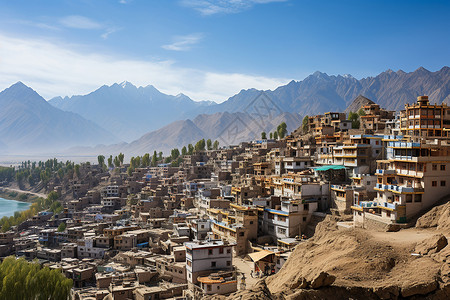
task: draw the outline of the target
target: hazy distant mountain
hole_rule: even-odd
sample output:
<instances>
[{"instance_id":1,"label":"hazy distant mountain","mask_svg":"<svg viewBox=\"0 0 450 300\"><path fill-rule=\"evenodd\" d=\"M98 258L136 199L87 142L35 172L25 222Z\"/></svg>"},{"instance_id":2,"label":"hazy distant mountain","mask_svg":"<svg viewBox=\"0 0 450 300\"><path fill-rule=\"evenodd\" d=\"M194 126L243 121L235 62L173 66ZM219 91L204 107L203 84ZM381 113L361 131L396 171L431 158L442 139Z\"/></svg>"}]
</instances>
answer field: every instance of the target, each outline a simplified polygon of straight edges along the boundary
<instances>
[{"instance_id":1,"label":"hazy distant mountain","mask_svg":"<svg viewBox=\"0 0 450 300\"><path fill-rule=\"evenodd\" d=\"M67 97L63 98L59 97L54 98L49 101L54 106L63 110L77 113L87 119L112 132L125 141L131 141L138 138L149 131L157 129L174 121L197 115L196 114L196 109L202 106L208 106L212 102L195 102L188 97L182 94L175 96L167 95L159 91L154 87L150 85L139 88L128 82L124 82L110 86L103 86L88 95ZM195 115L185 115L190 112Z\"/></svg>"},{"instance_id":2,"label":"hazy distant mountain","mask_svg":"<svg viewBox=\"0 0 450 300\"><path fill-rule=\"evenodd\" d=\"M44 151L53 152L75 145L96 145L102 143L107 143L109 144L120 141L117 138L91 121L86 120L76 114L62 111L52 106L33 90L22 83L18 82L0 93L0 139L7 147L0 147L0 154L5 154L6 151L16 154L21 153L35 153Z\"/></svg>"},{"instance_id":3,"label":"hazy distant mountain","mask_svg":"<svg viewBox=\"0 0 450 300\"><path fill-rule=\"evenodd\" d=\"M202 139L218 140L221 146L232 144L238 144L239 142L260 139L262 131L265 131L269 138L269 133L274 131L281 122L286 122L288 132L293 131L300 126L301 121L298 114L284 113L266 119L263 125L260 121L250 114L237 112L235 113L221 112L211 115L203 114L198 116L192 120L188 119L174 122L155 131L149 132L138 139L128 144L125 143L107 146L102 145L94 148L78 147L70 149L70 153L76 153L81 155L114 154L122 152L129 156L132 155L140 155L155 151L162 151L168 153L171 149L176 148L180 149L190 143L193 144Z\"/></svg>"},{"instance_id":4,"label":"hazy distant mountain","mask_svg":"<svg viewBox=\"0 0 450 300\"><path fill-rule=\"evenodd\" d=\"M324 73L316 72L301 81L293 81L272 91L265 91L265 93L278 108L283 111L312 115L323 113L329 111L344 111L359 94L366 97L381 105L381 107L391 110L400 110L404 108L404 104L414 102L417 96L428 95L433 103L450 102L450 67L444 67L439 71L431 72L421 67L414 72L406 73L400 70L396 72L389 70L374 77L369 77L358 80L350 75L330 76ZM257 98L261 91L251 89L243 90L223 103L202 109L202 113L213 113L221 111L227 111L231 112L244 111L247 107L252 106L253 101Z\"/></svg>"}]
</instances>

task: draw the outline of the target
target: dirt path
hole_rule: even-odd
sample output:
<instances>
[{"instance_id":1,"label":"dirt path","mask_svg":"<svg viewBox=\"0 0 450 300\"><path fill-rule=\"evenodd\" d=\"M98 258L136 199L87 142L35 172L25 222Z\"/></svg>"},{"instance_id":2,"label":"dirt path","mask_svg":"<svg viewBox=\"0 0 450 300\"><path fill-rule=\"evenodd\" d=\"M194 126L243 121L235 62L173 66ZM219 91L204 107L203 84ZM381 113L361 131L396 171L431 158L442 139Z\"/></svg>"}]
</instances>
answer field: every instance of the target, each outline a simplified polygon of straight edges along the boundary
<instances>
[{"instance_id":1,"label":"dirt path","mask_svg":"<svg viewBox=\"0 0 450 300\"><path fill-rule=\"evenodd\" d=\"M45 194L32 192L30 191L23 190L12 188L5 187L1 187L1 189L8 190L8 191L12 191L21 193L30 194L40 197L46 198L48 196Z\"/></svg>"},{"instance_id":2,"label":"dirt path","mask_svg":"<svg viewBox=\"0 0 450 300\"><path fill-rule=\"evenodd\" d=\"M233 263L236 267L238 271L245 274L246 280L245 278L246 285L246 289L252 288L256 283L259 279L257 278L252 278L251 275L251 271L253 266L253 262L247 261L239 257L233 257Z\"/></svg>"},{"instance_id":3,"label":"dirt path","mask_svg":"<svg viewBox=\"0 0 450 300\"><path fill-rule=\"evenodd\" d=\"M424 240L436 234L433 230L428 230L412 228L404 229L397 232L380 232L372 231L371 234L375 240L383 241L394 244L403 244L401 245L415 244Z\"/></svg>"}]
</instances>

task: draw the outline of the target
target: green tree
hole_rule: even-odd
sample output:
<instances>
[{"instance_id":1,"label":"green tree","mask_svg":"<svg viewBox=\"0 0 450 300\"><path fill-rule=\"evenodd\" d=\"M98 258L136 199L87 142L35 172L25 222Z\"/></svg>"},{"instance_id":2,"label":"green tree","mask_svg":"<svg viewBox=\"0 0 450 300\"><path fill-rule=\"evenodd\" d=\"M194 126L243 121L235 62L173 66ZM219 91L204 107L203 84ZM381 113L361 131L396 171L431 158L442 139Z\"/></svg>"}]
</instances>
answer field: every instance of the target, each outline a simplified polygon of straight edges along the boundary
<instances>
[{"instance_id":1,"label":"green tree","mask_svg":"<svg viewBox=\"0 0 450 300\"><path fill-rule=\"evenodd\" d=\"M155 166L156 168L158 159L157 157L157 153L155 150L152 157L152 161L151 164L154 168Z\"/></svg>"},{"instance_id":2,"label":"green tree","mask_svg":"<svg viewBox=\"0 0 450 300\"><path fill-rule=\"evenodd\" d=\"M194 150L194 148L192 144L188 144L188 154L191 155L193 154Z\"/></svg>"},{"instance_id":3,"label":"green tree","mask_svg":"<svg viewBox=\"0 0 450 300\"><path fill-rule=\"evenodd\" d=\"M163 158L163 153L161 150L159 153L159 160L162 160Z\"/></svg>"},{"instance_id":4,"label":"green tree","mask_svg":"<svg viewBox=\"0 0 450 300\"><path fill-rule=\"evenodd\" d=\"M277 128L278 137L281 139L283 139L285 136L287 132L287 126L285 122L282 122Z\"/></svg>"},{"instance_id":5,"label":"green tree","mask_svg":"<svg viewBox=\"0 0 450 300\"><path fill-rule=\"evenodd\" d=\"M302 129L303 133L307 133L308 132L309 116L307 115L303 118L302 123Z\"/></svg>"},{"instance_id":6,"label":"green tree","mask_svg":"<svg viewBox=\"0 0 450 300\"><path fill-rule=\"evenodd\" d=\"M219 143L216 139L213 144L213 148L214 150L218 150L219 146Z\"/></svg>"},{"instance_id":7,"label":"green tree","mask_svg":"<svg viewBox=\"0 0 450 300\"><path fill-rule=\"evenodd\" d=\"M358 129L360 128L360 124L359 117L358 113L350 112L349 111L348 120L350 120L352 123L352 128L354 129Z\"/></svg>"},{"instance_id":8,"label":"green tree","mask_svg":"<svg viewBox=\"0 0 450 300\"><path fill-rule=\"evenodd\" d=\"M80 165L78 164L76 164L74 169L75 171L75 173L79 179L80 175Z\"/></svg>"},{"instance_id":9,"label":"green tree","mask_svg":"<svg viewBox=\"0 0 450 300\"><path fill-rule=\"evenodd\" d=\"M271 131L269 134L270 139L273 139L273 133Z\"/></svg>"},{"instance_id":10,"label":"green tree","mask_svg":"<svg viewBox=\"0 0 450 300\"><path fill-rule=\"evenodd\" d=\"M150 166L150 155L151 154L147 153L142 157L142 163L143 167L147 167Z\"/></svg>"},{"instance_id":11,"label":"green tree","mask_svg":"<svg viewBox=\"0 0 450 300\"><path fill-rule=\"evenodd\" d=\"M119 160L121 165L123 165L124 158L124 154L122 153L121 152L118 156Z\"/></svg>"},{"instance_id":12,"label":"green tree","mask_svg":"<svg viewBox=\"0 0 450 300\"><path fill-rule=\"evenodd\" d=\"M58 229L58 232L64 232L66 229L66 225L63 221L61 224L60 222L60 226L59 224L57 231Z\"/></svg>"},{"instance_id":13,"label":"green tree","mask_svg":"<svg viewBox=\"0 0 450 300\"><path fill-rule=\"evenodd\" d=\"M266 132L263 131L261 134L261 139L263 140L267 139Z\"/></svg>"},{"instance_id":14,"label":"green tree","mask_svg":"<svg viewBox=\"0 0 450 300\"><path fill-rule=\"evenodd\" d=\"M138 156L136 157L135 158L135 168L137 168L141 167L141 158L142 157Z\"/></svg>"},{"instance_id":15,"label":"green tree","mask_svg":"<svg viewBox=\"0 0 450 300\"><path fill-rule=\"evenodd\" d=\"M278 140L278 135L277 131L274 131L273 138L276 140Z\"/></svg>"},{"instance_id":16,"label":"green tree","mask_svg":"<svg viewBox=\"0 0 450 300\"><path fill-rule=\"evenodd\" d=\"M58 269L51 270L47 267L43 268L36 262L29 263L23 258L17 259L11 256L4 259L0 266L0 299L16 300L27 299L33 299L37 300L44 299L48 300L65 299L69 299L70 293L73 283L71 279L67 279Z\"/></svg>"},{"instance_id":17,"label":"green tree","mask_svg":"<svg viewBox=\"0 0 450 300\"><path fill-rule=\"evenodd\" d=\"M211 139L207 139L206 144L207 150L212 150L212 143Z\"/></svg>"},{"instance_id":18,"label":"green tree","mask_svg":"<svg viewBox=\"0 0 450 300\"><path fill-rule=\"evenodd\" d=\"M98 164L101 165L99 166L103 168L105 159L105 156L101 155L98 155Z\"/></svg>"},{"instance_id":19,"label":"green tree","mask_svg":"<svg viewBox=\"0 0 450 300\"><path fill-rule=\"evenodd\" d=\"M111 154L110 157L108 159L108 168L112 168L113 166L113 158Z\"/></svg>"},{"instance_id":20,"label":"green tree","mask_svg":"<svg viewBox=\"0 0 450 300\"><path fill-rule=\"evenodd\" d=\"M115 156L114 159L114 165L116 168L120 167L121 164L119 159L118 156Z\"/></svg>"},{"instance_id":21,"label":"green tree","mask_svg":"<svg viewBox=\"0 0 450 300\"><path fill-rule=\"evenodd\" d=\"M198 151L205 150L206 143L204 139L200 139L202 140L199 140L196 144L194 148L196 152Z\"/></svg>"},{"instance_id":22,"label":"green tree","mask_svg":"<svg viewBox=\"0 0 450 300\"><path fill-rule=\"evenodd\" d=\"M180 155L180 153L178 149L176 148L175 148L171 150L171 159L172 161L177 159Z\"/></svg>"},{"instance_id":23,"label":"green tree","mask_svg":"<svg viewBox=\"0 0 450 300\"><path fill-rule=\"evenodd\" d=\"M186 146L183 146L182 151L183 152L181 152L183 156L186 155L187 155L187 150Z\"/></svg>"}]
</instances>

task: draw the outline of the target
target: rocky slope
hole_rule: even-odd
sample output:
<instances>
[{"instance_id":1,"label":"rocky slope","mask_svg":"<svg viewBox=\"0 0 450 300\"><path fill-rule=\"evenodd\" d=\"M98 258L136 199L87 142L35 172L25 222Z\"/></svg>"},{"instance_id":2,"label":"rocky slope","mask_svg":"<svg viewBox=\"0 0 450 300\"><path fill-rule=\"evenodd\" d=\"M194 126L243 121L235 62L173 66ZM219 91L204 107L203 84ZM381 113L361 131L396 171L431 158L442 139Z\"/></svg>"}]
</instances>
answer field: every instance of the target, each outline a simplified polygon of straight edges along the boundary
<instances>
[{"instance_id":1,"label":"rocky slope","mask_svg":"<svg viewBox=\"0 0 450 300\"><path fill-rule=\"evenodd\" d=\"M351 104L346 108L344 112L347 114L350 112L357 112L363 106L368 105L376 103L360 94L359 96L355 98Z\"/></svg>"},{"instance_id":2,"label":"rocky slope","mask_svg":"<svg viewBox=\"0 0 450 300\"><path fill-rule=\"evenodd\" d=\"M417 227L395 232L373 232L357 228L339 229L335 220L330 217L318 225L314 237L296 247L288 261L278 273L263 280L250 290L235 293L226 299L448 299L450 299L450 247L447 240L450 234L450 202L434 209L418 220ZM216 295L215 299L224 299Z\"/></svg>"}]
</instances>

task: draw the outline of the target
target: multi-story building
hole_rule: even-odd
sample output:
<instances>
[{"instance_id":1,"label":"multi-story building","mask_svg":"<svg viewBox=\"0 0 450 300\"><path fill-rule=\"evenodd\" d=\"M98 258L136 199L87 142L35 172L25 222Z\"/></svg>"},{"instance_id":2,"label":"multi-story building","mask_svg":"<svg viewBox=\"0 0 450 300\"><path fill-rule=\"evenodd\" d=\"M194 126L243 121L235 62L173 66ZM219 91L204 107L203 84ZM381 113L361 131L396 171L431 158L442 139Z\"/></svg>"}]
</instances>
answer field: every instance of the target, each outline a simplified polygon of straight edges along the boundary
<instances>
[{"instance_id":1,"label":"multi-story building","mask_svg":"<svg viewBox=\"0 0 450 300\"><path fill-rule=\"evenodd\" d=\"M450 144L446 141L425 141L421 143L402 141L388 142L387 159L379 161L376 173L378 178L376 186L377 196L373 201L358 201L352 207L354 214L355 222L363 225L367 218L388 224L397 223L405 223L412 217L431 206L443 196L450 194Z\"/></svg>"},{"instance_id":2,"label":"multi-story building","mask_svg":"<svg viewBox=\"0 0 450 300\"><path fill-rule=\"evenodd\" d=\"M313 212L317 210L319 204L315 201L289 200L281 201L281 205L278 209L266 208L263 209L263 213L259 215L259 225L264 233L272 236L277 239L290 238L301 235L304 232Z\"/></svg>"},{"instance_id":3,"label":"multi-story building","mask_svg":"<svg viewBox=\"0 0 450 300\"><path fill-rule=\"evenodd\" d=\"M416 104L405 105L405 110L401 111L400 115L401 121L401 129L402 133L409 136L424 137L448 137L450 128L450 108L445 104L438 105L438 104L431 105L428 96L418 96Z\"/></svg>"},{"instance_id":4,"label":"multi-story building","mask_svg":"<svg viewBox=\"0 0 450 300\"><path fill-rule=\"evenodd\" d=\"M237 282L232 259L233 255L232 247L235 245L218 240L212 240L205 242L189 242L185 243L186 251L186 259L187 281L191 287L195 286L201 290L203 294L226 294L231 293L237 290Z\"/></svg>"}]
</instances>

